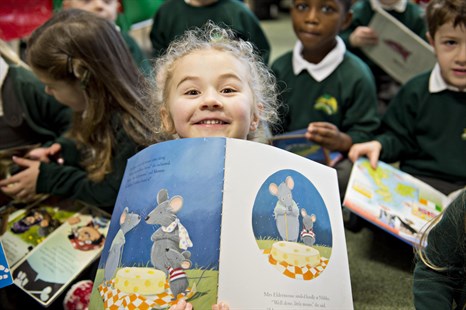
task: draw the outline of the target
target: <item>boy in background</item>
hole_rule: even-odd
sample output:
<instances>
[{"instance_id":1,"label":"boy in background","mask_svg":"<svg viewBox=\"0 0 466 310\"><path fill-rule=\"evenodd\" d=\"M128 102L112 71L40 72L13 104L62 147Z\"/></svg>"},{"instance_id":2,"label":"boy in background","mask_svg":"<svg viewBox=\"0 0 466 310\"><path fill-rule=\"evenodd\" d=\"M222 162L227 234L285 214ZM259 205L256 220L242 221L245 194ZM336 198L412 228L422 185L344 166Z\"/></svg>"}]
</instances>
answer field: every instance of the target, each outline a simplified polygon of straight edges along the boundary
<instances>
[{"instance_id":1,"label":"boy in background","mask_svg":"<svg viewBox=\"0 0 466 310\"><path fill-rule=\"evenodd\" d=\"M117 0L63 0L63 9L75 8L80 9L94 13L101 17L114 22L116 21L120 6L120 2ZM149 75L151 71L151 66L146 56L137 43L127 32L121 31L122 36L131 53L136 64L144 75Z\"/></svg>"},{"instance_id":2,"label":"boy in background","mask_svg":"<svg viewBox=\"0 0 466 310\"><path fill-rule=\"evenodd\" d=\"M359 57L368 64L372 71L376 80L377 90L379 95L379 99L386 103L395 95L399 87L399 83L394 80L381 68L373 62L362 52L361 47L373 46L378 44L378 36L376 32L368 26L375 12L374 8L382 8L423 39L426 40L426 27L423 10L416 4L408 0L359 0L352 6L353 15L353 19L349 27L342 31L340 34L348 49Z\"/></svg>"},{"instance_id":3,"label":"boy in background","mask_svg":"<svg viewBox=\"0 0 466 310\"><path fill-rule=\"evenodd\" d=\"M367 155L374 169L379 159L389 163L399 161L400 169L422 180L447 195L452 192L466 186L466 167L465 163L466 153L466 2L462 0L436 0L427 11L428 31L427 37L435 52L437 63L432 70L414 77L403 86L391 102L382 120L381 133L372 141L361 144L356 144L350 149L349 157L354 161L361 156Z\"/></svg>"},{"instance_id":4,"label":"boy in background","mask_svg":"<svg viewBox=\"0 0 466 310\"><path fill-rule=\"evenodd\" d=\"M339 32L351 23L351 0L331 0L324 2L317 0L294 0L291 9L293 28L298 40L293 50L278 58L272 65L281 92L283 107L281 114L283 132L307 128L306 138L332 151L337 151L346 154L353 143L367 141L372 138L372 133L379 125L376 94L373 77L368 67L358 58L346 50L345 44L338 36ZM345 192L352 165L347 158L336 164L341 198Z\"/></svg>"},{"instance_id":5,"label":"boy in background","mask_svg":"<svg viewBox=\"0 0 466 310\"><path fill-rule=\"evenodd\" d=\"M258 19L245 4L237 0L166 0L159 8L154 16L152 28L150 34L150 38L153 48L153 56L158 57L163 54L168 47L171 41L176 37L181 35L187 30L196 27L202 27L209 19L220 26L226 26L234 30L239 37L244 40L249 41L253 44L262 58L265 64L268 64L270 53L270 46L267 38L261 27Z\"/></svg>"}]
</instances>

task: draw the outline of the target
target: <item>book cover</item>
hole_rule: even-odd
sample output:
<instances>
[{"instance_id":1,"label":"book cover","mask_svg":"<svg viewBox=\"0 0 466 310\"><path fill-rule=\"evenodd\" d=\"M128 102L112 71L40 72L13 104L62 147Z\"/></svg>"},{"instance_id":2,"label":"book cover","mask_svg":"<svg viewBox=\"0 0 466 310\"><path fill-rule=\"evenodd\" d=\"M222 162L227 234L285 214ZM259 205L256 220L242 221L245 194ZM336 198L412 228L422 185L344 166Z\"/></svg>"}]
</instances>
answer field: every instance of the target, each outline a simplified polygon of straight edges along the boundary
<instances>
[{"instance_id":1,"label":"book cover","mask_svg":"<svg viewBox=\"0 0 466 310\"><path fill-rule=\"evenodd\" d=\"M369 46L361 48L374 62L386 71L389 75L402 84L418 74L432 69L436 62L436 58L430 45L407 27L381 8L377 8L369 25L378 35L378 44L374 46Z\"/></svg>"},{"instance_id":2,"label":"book cover","mask_svg":"<svg viewBox=\"0 0 466 310\"><path fill-rule=\"evenodd\" d=\"M45 307L49 306L83 270L99 257L103 247L110 219L109 215L93 207L67 201L62 201L62 205L42 203L13 218L8 225L8 229L2 237L2 240L7 258L10 263L14 283L39 303Z\"/></svg>"},{"instance_id":3,"label":"book cover","mask_svg":"<svg viewBox=\"0 0 466 310\"><path fill-rule=\"evenodd\" d=\"M1 241L0 242L0 288L5 287L12 284L13 282L8 262L7 261Z\"/></svg>"},{"instance_id":4,"label":"book cover","mask_svg":"<svg viewBox=\"0 0 466 310\"><path fill-rule=\"evenodd\" d=\"M339 152L331 152L318 144L312 142L305 138L304 134L308 130L302 129L273 136L271 139L271 143L273 146L281 148L285 150L307 158L326 165L333 167L342 159L343 159L343 155Z\"/></svg>"},{"instance_id":5,"label":"book cover","mask_svg":"<svg viewBox=\"0 0 466 310\"><path fill-rule=\"evenodd\" d=\"M223 300L233 309L268 309L353 308L345 239L335 170L273 146L242 140L223 138L190 138L158 143L143 150L128 160L93 289L90 309L116 309L138 307L142 309L167 309L181 298L187 299L197 309L210 309L212 304Z\"/></svg>"},{"instance_id":6,"label":"book cover","mask_svg":"<svg viewBox=\"0 0 466 310\"><path fill-rule=\"evenodd\" d=\"M420 180L380 160L376 169L372 169L367 158L359 158L354 164L345 195L343 205L352 211L409 244L414 245L418 244L423 231L430 220L439 214L460 191L455 192L447 196Z\"/></svg>"}]
</instances>

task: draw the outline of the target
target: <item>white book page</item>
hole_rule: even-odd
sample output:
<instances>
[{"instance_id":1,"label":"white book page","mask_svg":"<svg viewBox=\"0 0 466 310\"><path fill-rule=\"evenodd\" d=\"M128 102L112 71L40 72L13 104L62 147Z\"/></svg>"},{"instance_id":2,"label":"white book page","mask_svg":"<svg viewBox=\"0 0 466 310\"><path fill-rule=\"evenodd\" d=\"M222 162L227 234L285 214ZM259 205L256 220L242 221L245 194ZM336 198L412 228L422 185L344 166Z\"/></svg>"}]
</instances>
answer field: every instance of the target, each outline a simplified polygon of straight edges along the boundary
<instances>
[{"instance_id":1,"label":"white book page","mask_svg":"<svg viewBox=\"0 0 466 310\"><path fill-rule=\"evenodd\" d=\"M353 309L348 261L336 174L335 170L302 157L267 145L241 140L227 139L227 146L221 240L218 300L227 302L231 309L346 309ZM270 211L265 212L262 219L257 219L262 198L269 201L277 198L263 191L264 187L268 187L270 179L283 173L292 175L297 181L292 193L299 208L306 208L309 212L314 212L313 206L303 205L303 199L298 193L298 187L303 185L320 197L321 205L327 207L319 212L313 229L316 235L316 244L326 236L330 236L319 231L319 220L322 224L325 216L330 227L331 254L324 266L318 265L317 277L305 280L299 275L292 277L285 275L276 263L272 264L260 248L255 240L260 229L253 222L267 222L274 221L273 217L275 202L266 206ZM273 243L272 236L265 241ZM304 245L299 241L290 243ZM279 236L276 241L281 241Z\"/></svg>"}]
</instances>

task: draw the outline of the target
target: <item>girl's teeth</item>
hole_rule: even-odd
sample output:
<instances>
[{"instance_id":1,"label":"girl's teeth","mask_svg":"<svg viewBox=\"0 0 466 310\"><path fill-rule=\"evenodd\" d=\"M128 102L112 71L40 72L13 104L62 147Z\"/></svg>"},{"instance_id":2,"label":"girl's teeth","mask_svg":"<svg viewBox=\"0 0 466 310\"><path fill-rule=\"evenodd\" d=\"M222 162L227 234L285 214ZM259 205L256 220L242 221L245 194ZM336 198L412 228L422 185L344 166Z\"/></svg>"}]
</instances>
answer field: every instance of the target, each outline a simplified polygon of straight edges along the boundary
<instances>
[{"instance_id":1,"label":"girl's teeth","mask_svg":"<svg viewBox=\"0 0 466 310\"><path fill-rule=\"evenodd\" d=\"M219 120L206 120L204 121L203 121L200 123L205 124L212 125L216 124L220 124L223 123Z\"/></svg>"}]
</instances>

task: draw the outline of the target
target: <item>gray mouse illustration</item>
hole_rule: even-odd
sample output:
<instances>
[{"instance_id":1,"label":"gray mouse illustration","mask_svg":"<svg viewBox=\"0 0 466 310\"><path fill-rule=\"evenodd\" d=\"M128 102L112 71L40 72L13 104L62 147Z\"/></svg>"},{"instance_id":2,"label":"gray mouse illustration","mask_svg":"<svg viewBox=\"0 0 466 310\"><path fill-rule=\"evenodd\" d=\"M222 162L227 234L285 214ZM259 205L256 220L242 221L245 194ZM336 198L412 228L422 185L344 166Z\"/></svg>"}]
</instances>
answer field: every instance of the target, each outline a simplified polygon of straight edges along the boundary
<instances>
[{"instance_id":1,"label":"gray mouse illustration","mask_svg":"<svg viewBox=\"0 0 466 310\"><path fill-rule=\"evenodd\" d=\"M152 234L151 239L153 243L151 250L151 263L156 269L164 271L168 275L166 252L166 249L171 249L175 250L179 253L189 247L193 246L186 229L180 222L176 215L183 206L183 199L181 196L177 195L169 199L168 192L166 189L161 189L157 195L157 206L149 213L145 219L146 224L158 225L162 225Z\"/></svg>"},{"instance_id":2,"label":"gray mouse illustration","mask_svg":"<svg viewBox=\"0 0 466 310\"><path fill-rule=\"evenodd\" d=\"M176 300L179 293L185 293L189 285L188 279L186 273L183 271L190 268L192 264L190 260L191 254L189 251L177 252L179 251L168 248L166 250L167 268L169 271L169 283L170 289L173 295L172 300Z\"/></svg>"},{"instance_id":3,"label":"gray mouse illustration","mask_svg":"<svg viewBox=\"0 0 466 310\"><path fill-rule=\"evenodd\" d=\"M313 226L316 220L316 216L314 214L308 215L306 210L302 207L301 212L303 228L300 235L301 239L301 240L305 245L312 246L315 244L316 238L315 234L313 230Z\"/></svg>"},{"instance_id":4,"label":"gray mouse illustration","mask_svg":"<svg viewBox=\"0 0 466 310\"><path fill-rule=\"evenodd\" d=\"M140 215L129 211L127 206L123 211L120 217L120 228L115 236L109 249L104 271L104 283L110 283L106 281L111 280L114 276L116 271L120 264L124 246L126 241L125 235L131 230L138 225L141 219Z\"/></svg>"},{"instance_id":5,"label":"gray mouse illustration","mask_svg":"<svg viewBox=\"0 0 466 310\"><path fill-rule=\"evenodd\" d=\"M291 192L294 187L294 181L292 177L288 176L285 181L277 185L274 183L269 184L269 192L278 198L278 200L274 209L274 216L277 228L282 240L295 242L298 240L299 232L299 209L296 203L293 199L292 192Z\"/></svg>"}]
</instances>

